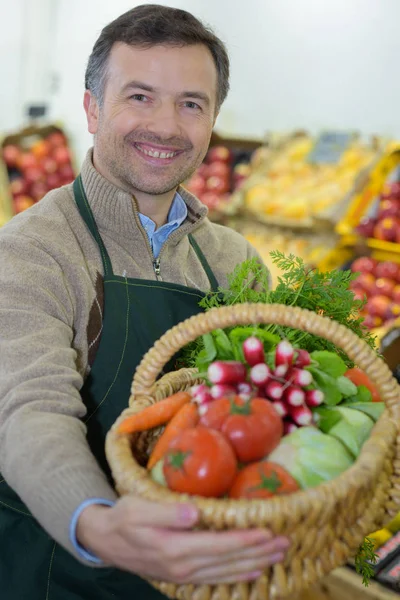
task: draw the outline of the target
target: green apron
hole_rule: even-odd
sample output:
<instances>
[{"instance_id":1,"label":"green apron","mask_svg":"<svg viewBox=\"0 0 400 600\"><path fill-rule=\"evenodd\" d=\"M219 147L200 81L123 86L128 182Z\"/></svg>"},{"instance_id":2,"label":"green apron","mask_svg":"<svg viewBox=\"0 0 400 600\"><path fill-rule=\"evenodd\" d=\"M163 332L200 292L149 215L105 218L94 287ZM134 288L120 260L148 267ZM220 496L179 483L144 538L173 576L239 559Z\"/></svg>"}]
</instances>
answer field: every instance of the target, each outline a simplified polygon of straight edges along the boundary
<instances>
[{"instance_id":1,"label":"green apron","mask_svg":"<svg viewBox=\"0 0 400 600\"><path fill-rule=\"evenodd\" d=\"M198 302L205 295L195 289L162 281L131 279L115 275L106 249L99 233L79 176L74 183L75 200L82 217L99 247L104 269L104 314L101 338L94 363L81 391L82 398L87 408L85 420L90 447L106 474L112 480L104 452L105 436L112 424L127 405L133 373L146 352L162 334L179 322L199 312ZM0 476L0 600L166 600L163 596L138 576L112 568L92 568L83 565L50 538L15 493ZM217 290L218 284L203 254L194 239L189 234L189 239L208 277L211 289Z\"/></svg>"}]
</instances>

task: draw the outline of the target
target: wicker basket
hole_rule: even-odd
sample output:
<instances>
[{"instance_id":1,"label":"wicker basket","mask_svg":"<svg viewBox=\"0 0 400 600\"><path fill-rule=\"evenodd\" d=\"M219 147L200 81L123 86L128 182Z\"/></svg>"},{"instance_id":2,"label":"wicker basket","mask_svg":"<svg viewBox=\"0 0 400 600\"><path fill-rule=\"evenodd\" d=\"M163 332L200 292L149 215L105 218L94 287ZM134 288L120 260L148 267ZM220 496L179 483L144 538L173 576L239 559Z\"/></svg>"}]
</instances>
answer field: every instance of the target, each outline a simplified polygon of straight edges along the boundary
<instances>
[{"instance_id":1,"label":"wicker basket","mask_svg":"<svg viewBox=\"0 0 400 600\"><path fill-rule=\"evenodd\" d=\"M171 598L201 600L263 600L290 597L309 586L354 555L364 536L380 527L386 518L395 516L400 505L400 388L387 366L367 345L348 329L332 320L309 311L281 305L243 304L213 309L184 321L167 332L144 357L134 376L129 408L124 411L107 436L106 453L119 494L133 493L150 500L169 502L184 501L188 497L172 492L152 481L143 465L160 430L147 432L134 436L117 435L116 427L125 417L179 390L185 390L193 385L193 370L182 370L164 376L156 383L156 378L170 358L186 344L201 335L216 329L239 325L270 323L294 327L324 337L343 349L376 384L388 408L376 424L356 463L338 478L312 489L267 500L242 500L191 498L200 510L202 528L216 530L250 527L265 527L280 535L288 536L292 541L285 563L270 567L255 583L213 586L178 585L151 581L154 586Z\"/></svg>"}]
</instances>

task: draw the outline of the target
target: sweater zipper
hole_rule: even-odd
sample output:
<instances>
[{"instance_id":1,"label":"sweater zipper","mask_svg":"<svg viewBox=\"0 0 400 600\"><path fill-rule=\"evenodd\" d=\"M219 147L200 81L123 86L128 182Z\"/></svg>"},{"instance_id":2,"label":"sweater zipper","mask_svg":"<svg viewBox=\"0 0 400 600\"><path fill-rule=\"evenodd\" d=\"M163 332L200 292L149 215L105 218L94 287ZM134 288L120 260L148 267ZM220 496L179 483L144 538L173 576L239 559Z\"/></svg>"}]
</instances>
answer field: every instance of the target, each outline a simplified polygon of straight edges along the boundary
<instances>
[{"instance_id":1,"label":"sweater zipper","mask_svg":"<svg viewBox=\"0 0 400 600\"><path fill-rule=\"evenodd\" d=\"M177 236L182 233L182 229L187 229L188 233L193 229L195 229L192 224L187 224L180 227L169 236L163 245L157 258L155 258L154 254L149 241L147 234L142 225L140 220L138 211L136 206L135 201L132 202L133 206L134 216L137 224L141 232L145 239L146 244L150 255L152 259L153 270L155 274L157 281L163 281L161 274L160 261L165 248L167 244Z\"/></svg>"}]
</instances>

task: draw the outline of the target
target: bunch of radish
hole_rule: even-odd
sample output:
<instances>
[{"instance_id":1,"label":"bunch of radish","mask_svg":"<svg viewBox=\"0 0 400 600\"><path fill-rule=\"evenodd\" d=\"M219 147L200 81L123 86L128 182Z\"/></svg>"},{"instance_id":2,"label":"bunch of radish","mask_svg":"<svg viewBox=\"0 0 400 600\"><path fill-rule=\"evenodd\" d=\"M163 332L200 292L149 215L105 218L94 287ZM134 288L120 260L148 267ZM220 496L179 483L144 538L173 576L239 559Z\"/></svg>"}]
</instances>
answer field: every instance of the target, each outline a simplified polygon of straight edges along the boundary
<instances>
[{"instance_id":1,"label":"bunch of radish","mask_svg":"<svg viewBox=\"0 0 400 600\"><path fill-rule=\"evenodd\" d=\"M192 387L192 396L200 405L200 412L206 412L208 403L214 400L231 395L238 395L245 400L249 400L254 397L261 397L272 402L276 410L283 420L285 434L291 433L297 428L313 424L313 416L312 409L323 403L324 395L322 391L314 387L312 374L306 367L312 364L310 354L304 350L297 350L286 340L281 341L277 346L273 354L272 360L266 360L263 343L256 337L249 337L243 344L243 354L247 364L237 361L215 361L209 366L207 376L211 386L202 384Z\"/></svg>"}]
</instances>

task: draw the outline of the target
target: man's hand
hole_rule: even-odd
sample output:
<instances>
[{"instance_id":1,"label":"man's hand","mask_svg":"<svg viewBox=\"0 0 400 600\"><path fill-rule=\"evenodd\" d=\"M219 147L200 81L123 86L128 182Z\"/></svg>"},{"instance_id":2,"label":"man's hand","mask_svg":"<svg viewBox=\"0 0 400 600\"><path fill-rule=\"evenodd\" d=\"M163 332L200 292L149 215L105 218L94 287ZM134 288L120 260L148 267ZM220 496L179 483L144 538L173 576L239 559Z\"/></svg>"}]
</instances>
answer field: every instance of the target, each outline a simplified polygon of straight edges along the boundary
<instances>
[{"instance_id":1,"label":"man's hand","mask_svg":"<svg viewBox=\"0 0 400 600\"><path fill-rule=\"evenodd\" d=\"M118 500L114 507L92 505L83 510L77 524L77 537L80 544L97 555L107 564L148 578L179 583L210 584L227 583L256 579L267 566L282 561L289 544L286 538L274 538L265 530L233 530L225 532L191 531L198 520L198 510L191 505L161 504L149 502L132 496L126 496Z\"/></svg>"}]
</instances>

